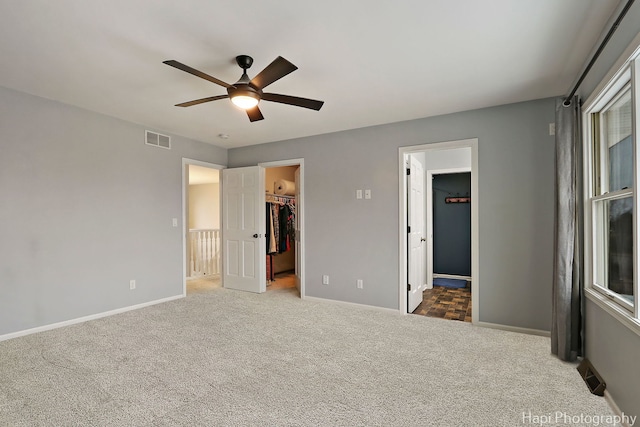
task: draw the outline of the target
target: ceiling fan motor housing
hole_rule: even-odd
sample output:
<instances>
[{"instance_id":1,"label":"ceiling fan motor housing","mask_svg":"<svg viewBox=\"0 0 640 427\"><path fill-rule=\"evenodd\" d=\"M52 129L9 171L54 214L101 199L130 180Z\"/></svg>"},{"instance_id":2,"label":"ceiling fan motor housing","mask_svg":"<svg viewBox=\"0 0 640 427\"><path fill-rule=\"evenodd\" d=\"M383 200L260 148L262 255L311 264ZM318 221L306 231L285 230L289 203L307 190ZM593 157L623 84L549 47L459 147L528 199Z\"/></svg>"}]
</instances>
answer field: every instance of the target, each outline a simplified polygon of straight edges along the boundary
<instances>
[{"instance_id":1,"label":"ceiling fan motor housing","mask_svg":"<svg viewBox=\"0 0 640 427\"><path fill-rule=\"evenodd\" d=\"M243 69L243 73L240 79L232 86L227 88L228 95L232 100L237 97L248 97L260 101L262 96L262 90L252 85L246 71L253 63L253 57L246 55L237 55L236 60L237 64Z\"/></svg>"},{"instance_id":2,"label":"ceiling fan motor housing","mask_svg":"<svg viewBox=\"0 0 640 427\"><path fill-rule=\"evenodd\" d=\"M235 83L234 86L227 88L228 95L232 99L239 96L244 96L253 98L260 101L262 95L262 91L253 87L250 83Z\"/></svg>"}]
</instances>

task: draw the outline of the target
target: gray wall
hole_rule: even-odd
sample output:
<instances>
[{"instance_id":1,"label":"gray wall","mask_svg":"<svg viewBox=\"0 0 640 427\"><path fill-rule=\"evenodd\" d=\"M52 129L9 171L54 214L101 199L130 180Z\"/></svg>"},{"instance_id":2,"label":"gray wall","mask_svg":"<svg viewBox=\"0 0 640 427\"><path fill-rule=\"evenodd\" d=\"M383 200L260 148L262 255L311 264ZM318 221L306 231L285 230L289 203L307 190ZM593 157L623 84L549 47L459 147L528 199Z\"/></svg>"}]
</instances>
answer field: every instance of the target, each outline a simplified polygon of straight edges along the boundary
<instances>
[{"instance_id":1,"label":"gray wall","mask_svg":"<svg viewBox=\"0 0 640 427\"><path fill-rule=\"evenodd\" d=\"M622 411L630 415L640 416L640 370L638 363L640 352L640 337L618 321L591 301L587 301L585 309L586 313L586 357L590 359L596 369L603 377L607 385L607 389ZM640 31L640 2L635 2L582 85L579 93L583 99L587 99L634 38Z\"/></svg>"},{"instance_id":2,"label":"gray wall","mask_svg":"<svg viewBox=\"0 0 640 427\"><path fill-rule=\"evenodd\" d=\"M182 294L182 243L181 158L186 157L226 165L226 150L174 136L171 151L144 145L144 127L138 125L0 87L0 194L3 200L0 207L0 335ZM137 290L129 291L129 279L137 280ZM172 218L179 218L179 228L172 227Z\"/></svg>"},{"instance_id":3,"label":"gray wall","mask_svg":"<svg viewBox=\"0 0 640 427\"><path fill-rule=\"evenodd\" d=\"M479 297L481 321L541 330L550 330L553 235L554 138L548 134L548 124L554 121L554 100L546 99L460 113L293 140L229 150L229 167L253 165L262 162L296 158L305 158L306 295L395 309L399 306L398 219L398 147L478 137L479 141L479 208L480 234ZM372 200L355 200L355 189L372 189ZM356 289L356 279L364 279L364 289ZM330 275L330 285L322 285L323 274Z\"/></svg>"},{"instance_id":4,"label":"gray wall","mask_svg":"<svg viewBox=\"0 0 640 427\"><path fill-rule=\"evenodd\" d=\"M433 243L434 247L433 258L434 264L433 273L467 276L471 276L471 203L446 203L446 198L450 196L471 196L471 173L456 173L454 174L446 174L434 175L432 180L433 192Z\"/></svg>"}]
</instances>

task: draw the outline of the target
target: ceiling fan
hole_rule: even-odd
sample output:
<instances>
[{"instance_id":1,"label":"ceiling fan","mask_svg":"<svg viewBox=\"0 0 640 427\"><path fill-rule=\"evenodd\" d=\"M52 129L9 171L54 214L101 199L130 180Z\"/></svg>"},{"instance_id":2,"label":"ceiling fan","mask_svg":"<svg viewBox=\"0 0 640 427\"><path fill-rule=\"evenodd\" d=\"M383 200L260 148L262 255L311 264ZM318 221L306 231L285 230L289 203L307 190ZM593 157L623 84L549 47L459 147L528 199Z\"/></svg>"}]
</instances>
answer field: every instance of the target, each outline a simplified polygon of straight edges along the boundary
<instances>
[{"instance_id":1,"label":"ceiling fan","mask_svg":"<svg viewBox=\"0 0 640 427\"><path fill-rule=\"evenodd\" d=\"M228 98L239 107L245 109L251 122L258 121L264 118L257 104L262 100L275 102L312 109L318 111L325 102L316 100L286 95L262 92L264 88L297 69L297 67L282 57L278 57L251 80L246 73L253 63L253 58L247 55L238 55L236 59L237 64L243 69L243 73L239 80L232 85L186 65L174 60L162 61L166 64L224 87L227 89L227 94L203 98L178 104L175 106L187 107L212 101Z\"/></svg>"}]
</instances>

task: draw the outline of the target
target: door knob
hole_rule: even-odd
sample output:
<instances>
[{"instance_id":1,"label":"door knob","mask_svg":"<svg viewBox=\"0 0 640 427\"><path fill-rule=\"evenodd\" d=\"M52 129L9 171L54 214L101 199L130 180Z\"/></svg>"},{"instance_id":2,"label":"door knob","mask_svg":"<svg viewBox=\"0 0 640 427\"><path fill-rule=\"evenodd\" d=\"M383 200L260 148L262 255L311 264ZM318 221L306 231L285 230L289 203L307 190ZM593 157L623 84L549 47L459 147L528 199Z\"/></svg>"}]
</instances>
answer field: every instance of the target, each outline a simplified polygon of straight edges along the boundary
<instances>
[{"instance_id":1,"label":"door knob","mask_svg":"<svg viewBox=\"0 0 640 427\"><path fill-rule=\"evenodd\" d=\"M423 242L427 240L424 238L419 239Z\"/></svg>"},{"instance_id":2,"label":"door knob","mask_svg":"<svg viewBox=\"0 0 640 427\"><path fill-rule=\"evenodd\" d=\"M258 234L254 234L253 236L254 238L258 238L260 236Z\"/></svg>"}]
</instances>

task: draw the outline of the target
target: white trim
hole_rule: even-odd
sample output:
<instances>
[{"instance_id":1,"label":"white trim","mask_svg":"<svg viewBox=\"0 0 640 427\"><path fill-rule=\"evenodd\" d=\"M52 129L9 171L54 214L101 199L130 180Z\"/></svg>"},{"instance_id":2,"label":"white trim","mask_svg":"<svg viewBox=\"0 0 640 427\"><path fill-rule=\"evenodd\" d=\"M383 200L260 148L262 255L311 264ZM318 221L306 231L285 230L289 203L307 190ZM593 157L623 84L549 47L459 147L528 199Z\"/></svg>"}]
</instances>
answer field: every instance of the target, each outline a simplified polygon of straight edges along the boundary
<instances>
[{"instance_id":1,"label":"white trim","mask_svg":"<svg viewBox=\"0 0 640 427\"><path fill-rule=\"evenodd\" d=\"M591 201L594 202L608 201L613 200L617 200L634 196L634 189L621 189L623 190L618 190L610 192L600 195L591 197Z\"/></svg>"},{"instance_id":2,"label":"white trim","mask_svg":"<svg viewBox=\"0 0 640 427\"><path fill-rule=\"evenodd\" d=\"M631 92L632 124L633 152L634 176L633 195L634 199L633 214L633 245L635 258L633 263L634 291L634 318L638 319L640 315L640 295L638 295L639 286L638 285L638 275L640 272L640 252L638 248L640 244L639 236L640 228L638 218L640 211L640 198L637 193L640 182L639 170L640 166L640 149L637 147L640 142L640 108L637 107L640 105L640 47L638 47L635 53L635 57L631 65L632 74L631 78L632 94Z\"/></svg>"},{"instance_id":3,"label":"white trim","mask_svg":"<svg viewBox=\"0 0 640 427\"><path fill-rule=\"evenodd\" d=\"M614 83L626 70L626 65L634 59L634 56L640 55L640 34L639 32L633 40L610 69L610 70L592 92L584 103L583 112L593 108L596 101L608 87Z\"/></svg>"},{"instance_id":4,"label":"white trim","mask_svg":"<svg viewBox=\"0 0 640 427\"><path fill-rule=\"evenodd\" d=\"M589 287L585 288L585 294L588 300L592 301L602 309L638 335L640 335L640 320L633 318L630 312L623 307L617 304L612 304L609 298L608 298L603 294Z\"/></svg>"},{"instance_id":5,"label":"white trim","mask_svg":"<svg viewBox=\"0 0 640 427\"><path fill-rule=\"evenodd\" d=\"M187 267L187 251L188 221L187 205L188 181L188 166L192 165L204 167L212 169L222 170L226 168L225 166L221 165L188 158L182 158L182 256L182 266L183 272L182 276L183 286L183 296L186 296L187 290L187 276L188 272ZM222 222L221 199L222 193L220 190L218 203L220 223L220 229L222 229ZM224 259L224 252L221 248L221 264Z\"/></svg>"},{"instance_id":6,"label":"white trim","mask_svg":"<svg viewBox=\"0 0 640 427\"><path fill-rule=\"evenodd\" d=\"M426 208L424 217L427 240L427 247L425 255L426 260L425 265L426 270L425 278L426 282L425 285L426 289L433 289L433 231L433 214L432 216L433 208L433 173L429 170L425 170L425 193L426 199L425 204Z\"/></svg>"},{"instance_id":7,"label":"white trim","mask_svg":"<svg viewBox=\"0 0 640 427\"><path fill-rule=\"evenodd\" d=\"M219 169L219 170L228 168L227 167L227 166L222 165L203 161L198 160L189 158L184 158L183 156L182 161L183 165L186 164L199 166L206 167L214 169Z\"/></svg>"},{"instance_id":8,"label":"white trim","mask_svg":"<svg viewBox=\"0 0 640 427\"><path fill-rule=\"evenodd\" d=\"M406 242L407 236L407 221L405 213L406 203L406 179L405 158L408 154L433 150L447 150L459 148L471 148L471 193L475 200L471 207L472 235L471 243L472 259L471 285L472 293L472 323L479 323L479 287L480 283L479 268L479 215L478 154L478 138L426 144L414 146L399 147L399 172L399 251L398 304L400 313L406 314L407 308L407 293L405 285L405 278L407 274L406 264L407 254L407 246Z\"/></svg>"},{"instance_id":9,"label":"white trim","mask_svg":"<svg viewBox=\"0 0 640 427\"><path fill-rule=\"evenodd\" d=\"M398 310L389 308L382 307L363 304L331 299L316 297L306 296L305 301L330 303L334 304L341 305L348 307L356 307L368 309L378 311L383 311L391 313L398 313Z\"/></svg>"},{"instance_id":10,"label":"white trim","mask_svg":"<svg viewBox=\"0 0 640 427\"><path fill-rule=\"evenodd\" d=\"M296 158L292 159L282 160L277 161L261 162L257 165L266 168L270 168L286 166L298 166L298 165L302 166L304 163L304 158Z\"/></svg>"},{"instance_id":11,"label":"white trim","mask_svg":"<svg viewBox=\"0 0 640 427\"><path fill-rule=\"evenodd\" d=\"M452 275L448 274L442 274L434 273L432 278L443 278L454 279L471 281L471 276Z\"/></svg>"},{"instance_id":12,"label":"white trim","mask_svg":"<svg viewBox=\"0 0 640 427\"><path fill-rule=\"evenodd\" d=\"M112 310L105 312L68 320L51 324L11 333L3 335L0 335L0 341L11 339L46 331L68 326L93 320L147 307L150 306L175 300L184 298L183 294L174 296L135 305Z\"/></svg>"},{"instance_id":13,"label":"white trim","mask_svg":"<svg viewBox=\"0 0 640 427\"><path fill-rule=\"evenodd\" d=\"M640 152L637 148L640 128L640 115L637 108L640 96L640 77L637 66L640 61L640 34L638 34L586 101L583 111L583 138L582 147L585 167L583 168L584 192L584 225L585 259L584 272L585 282L584 287L586 297L638 335L640 331L638 283L638 267L640 263L640 254L637 250L639 244L638 237L638 215L640 211L640 199L636 191L639 182ZM595 195L593 186L594 158L592 153L594 136L592 132L593 113L601 111L617 99L621 90L628 85L631 87L632 107L632 134L634 138L633 150L634 180L633 188ZM635 256L633 266L634 288L634 302L633 306L614 293L601 286L596 284L594 269L599 265L597 261L599 248L596 237L597 230L594 209L597 202L633 196L633 245ZM605 158L601 156L600 162Z\"/></svg>"},{"instance_id":14,"label":"white trim","mask_svg":"<svg viewBox=\"0 0 640 427\"><path fill-rule=\"evenodd\" d=\"M505 325L479 321L474 323L473 325L486 328L502 330L511 332L548 337L550 337L550 331L527 328L518 327Z\"/></svg>"},{"instance_id":15,"label":"white trim","mask_svg":"<svg viewBox=\"0 0 640 427\"><path fill-rule=\"evenodd\" d=\"M429 169L432 173L432 175L453 174L460 173L466 173L471 172L471 167L463 167L459 168L437 169Z\"/></svg>"},{"instance_id":16,"label":"white trim","mask_svg":"<svg viewBox=\"0 0 640 427\"><path fill-rule=\"evenodd\" d=\"M625 417L629 417L629 415L620 410L619 406L616 403L607 389L604 389L604 398L607 403L614 414L620 417L620 425L624 427L632 427L632 425L624 421ZM634 419L637 420L637 418Z\"/></svg>"},{"instance_id":17,"label":"white trim","mask_svg":"<svg viewBox=\"0 0 640 427\"><path fill-rule=\"evenodd\" d=\"M300 298L305 300L306 296L305 275L306 270L305 265L305 250L306 246L305 239L305 207L304 203L305 199L304 190L305 186L304 169L304 158L295 158L297 159L282 160L278 161L262 162L258 163L258 166L265 168L270 168L286 166L299 166L300 170L300 176L299 189L300 195L299 200L295 200L299 210L297 213L299 222L300 234L299 238L300 242L299 254L300 258Z\"/></svg>"}]
</instances>

